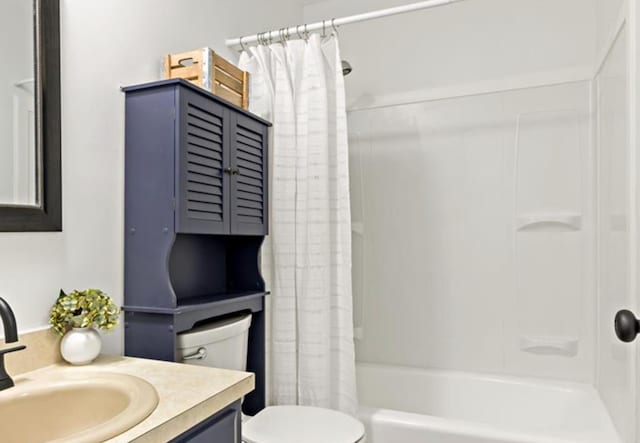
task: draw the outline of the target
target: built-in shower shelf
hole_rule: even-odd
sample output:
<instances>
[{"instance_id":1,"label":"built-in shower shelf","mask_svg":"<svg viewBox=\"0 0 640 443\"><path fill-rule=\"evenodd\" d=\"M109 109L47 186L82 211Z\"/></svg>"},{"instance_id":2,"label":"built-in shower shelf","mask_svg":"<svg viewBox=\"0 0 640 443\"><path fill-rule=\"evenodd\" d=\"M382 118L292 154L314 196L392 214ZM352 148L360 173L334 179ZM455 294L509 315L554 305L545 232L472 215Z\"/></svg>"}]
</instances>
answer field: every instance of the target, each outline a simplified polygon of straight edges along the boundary
<instances>
[{"instance_id":1,"label":"built-in shower shelf","mask_svg":"<svg viewBox=\"0 0 640 443\"><path fill-rule=\"evenodd\" d=\"M516 217L516 229L519 231L576 231L581 229L582 225L582 215L574 213L547 213L543 214L527 214Z\"/></svg>"},{"instance_id":2,"label":"built-in shower shelf","mask_svg":"<svg viewBox=\"0 0 640 443\"><path fill-rule=\"evenodd\" d=\"M362 222L352 222L351 227L352 233L360 235L364 235L364 223Z\"/></svg>"},{"instance_id":3,"label":"built-in shower shelf","mask_svg":"<svg viewBox=\"0 0 640 443\"><path fill-rule=\"evenodd\" d=\"M573 337L539 336L520 336L520 349L525 352L541 355L552 355L573 356L577 355L579 340Z\"/></svg>"},{"instance_id":4,"label":"built-in shower shelf","mask_svg":"<svg viewBox=\"0 0 640 443\"><path fill-rule=\"evenodd\" d=\"M625 232L627 229L627 218L626 214L620 213L615 213L610 215L609 221L610 225L610 230L612 231Z\"/></svg>"}]
</instances>

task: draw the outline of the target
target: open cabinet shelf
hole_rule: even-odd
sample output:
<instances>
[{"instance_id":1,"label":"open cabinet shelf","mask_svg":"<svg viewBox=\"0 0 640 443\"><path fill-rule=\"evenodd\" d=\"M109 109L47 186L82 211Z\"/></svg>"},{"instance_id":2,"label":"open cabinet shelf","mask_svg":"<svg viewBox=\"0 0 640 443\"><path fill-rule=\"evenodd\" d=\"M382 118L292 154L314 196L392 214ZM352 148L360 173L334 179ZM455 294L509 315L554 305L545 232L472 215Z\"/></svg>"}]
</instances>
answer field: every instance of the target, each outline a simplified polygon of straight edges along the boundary
<instances>
[{"instance_id":1,"label":"open cabinet shelf","mask_svg":"<svg viewBox=\"0 0 640 443\"><path fill-rule=\"evenodd\" d=\"M192 328L194 323L231 312L239 312L244 310L253 311L252 307L256 306L256 302L260 303L260 301L269 293L264 291L245 291L241 292L237 292L218 294L210 294L191 298L179 304L174 308L168 308L147 306L125 305L126 312L131 312L180 316L184 316L193 320L189 326L189 321L183 322L186 326L180 327L177 332L183 332ZM220 312L228 310L223 307L234 307L231 311L220 314Z\"/></svg>"}]
</instances>

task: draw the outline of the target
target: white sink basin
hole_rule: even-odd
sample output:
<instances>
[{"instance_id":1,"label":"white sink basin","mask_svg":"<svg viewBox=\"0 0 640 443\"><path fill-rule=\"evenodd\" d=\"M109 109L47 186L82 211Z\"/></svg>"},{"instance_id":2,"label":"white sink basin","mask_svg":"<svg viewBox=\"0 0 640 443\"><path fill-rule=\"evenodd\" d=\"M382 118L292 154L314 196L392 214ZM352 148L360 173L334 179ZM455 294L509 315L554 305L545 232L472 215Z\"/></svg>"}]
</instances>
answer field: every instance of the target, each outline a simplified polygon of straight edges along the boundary
<instances>
[{"instance_id":1,"label":"white sink basin","mask_svg":"<svg viewBox=\"0 0 640 443\"><path fill-rule=\"evenodd\" d=\"M22 380L14 387L0 392L0 440L5 443L31 443L52 442L79 443L100 442L122 433L141 422L154 411L158 403L158 396L153 386L138 377L113 373L84 373L75 375L65 375L57 379L33 381Z\"/></svg>"}]
</instances>

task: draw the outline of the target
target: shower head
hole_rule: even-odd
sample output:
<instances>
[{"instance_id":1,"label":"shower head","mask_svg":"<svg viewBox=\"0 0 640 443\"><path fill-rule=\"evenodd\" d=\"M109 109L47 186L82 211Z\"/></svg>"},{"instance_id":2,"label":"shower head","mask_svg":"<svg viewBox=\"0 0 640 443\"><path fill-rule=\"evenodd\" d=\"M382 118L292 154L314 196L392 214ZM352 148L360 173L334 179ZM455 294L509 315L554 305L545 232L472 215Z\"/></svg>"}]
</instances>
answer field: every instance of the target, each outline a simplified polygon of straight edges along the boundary
<instances>
[{"instance_id":1,"label":"shower head","mask_svg":"<svg viewBox=\"0 0 640 443\"><path fill-rule=\"evenodd\" d=\"M345 60L343 60L341 61L342 67L342 71L344 76L345 76L349 75L352 71L353 69L349 62Z\"/></svg>"}]
</instances>

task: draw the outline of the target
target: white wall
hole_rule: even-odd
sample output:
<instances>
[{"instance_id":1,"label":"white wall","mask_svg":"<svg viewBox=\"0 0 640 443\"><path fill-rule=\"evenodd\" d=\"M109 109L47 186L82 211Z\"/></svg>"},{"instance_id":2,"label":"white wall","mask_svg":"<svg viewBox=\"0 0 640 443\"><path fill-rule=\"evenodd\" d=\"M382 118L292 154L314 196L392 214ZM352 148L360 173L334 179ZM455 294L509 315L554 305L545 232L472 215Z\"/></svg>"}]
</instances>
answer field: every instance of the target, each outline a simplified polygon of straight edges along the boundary
<instances>
[{"instance_id":1,"label":"white wall","mask_svg":"<svg viewBox=\"0 0 640 443\"><path fill-rule=\"evenodd\" d=\"M349 114L354 234L354 288L356 325L361 339L356 343L359 361L407 366L541 376L591 382L593 378L595 300L592 277L594 213L590 167L591 163L589 81L358 111ZM547 221L570 214L577 226L541 224L518 229L531 216ZM547 347L550 341L576 347L565 351L547 348L536 353L522 351L526 341Z\"/></svg>"},{"instance_id":2,"label":"white wall","mask_svg":"<svg viewBox=\"0 0 640 443\"><path fill-rule=\"evenodd\" d=\"M508 79L538 77L552 73L585 78L591 75L595 48L595 0L469 0L458 4L346 26L340 28L342 55L354 66L354 71L346 80L349 103L367 104L382 95L457 85L493 82L504 85ZM307 22L343 16L413 2L410 0L326 0L305 7L305 18Z\"/></svg>"},{"instance_id":3,"label":"white wall","mask_svg":"<svg viewBox=\"0 0 640 443\"><path fill-rule=\"evenodd\" d=\"M601 56L603 51L609 51L613 35L619 22L626 17L626 10L625 6L628 0L596 0L596 28L597 50Z\"/></svg>"},{"instance_id":4,"label":"white wall","mask_svg":"<svg viewBox=\"0 0 640 443\"><path fill-rule=\"evenodd\" d=\"M629 91L627 82L628 76L628 32L625 28L616 41L597 79L598 115L598 124L600 216L599 248L598 376L597 385L603 399L626 442L633 442L634 413L629 414L630 409L635 411L633 390L635 346L622 343L614 336L612 324L615 313L621 309L633 309L634 304L629 279L631 271L629 256L631 248L630 227L631 158L628 141L629 127L628 103Z\"/></svg>"},{"instance_id":5,"label":"white wall","mask_svg":"<svg viewBox=\"0 0 640 443\"><path fill-rule=\"evenodd\" d=\"M621 309L630 309L637 312L636 259L637 255L633 247L633 239L637 238L636 203L633 199L637 194L638 183L633 179L637 169L634 160L637 156L632 140L637 130L631 119L633 92L632 86L635 54L629 50L636 47L638 36L634 31L626 0L598 0L598 42L600 57L595 84L596 88L598 171L599 215L598 312L597 375L596 386L624 442L629 443L635 442L637 414L636 367L637 343L627 344L621 343L614 334L613 319L616 312Z\"/></svg>"},{"instance_id":6,"label":"white wall","mask_svg":"<svg viewBox=\"0 0 640 443\"><path fill-rule=\"evenodd\" d=\"M32 8L31 2L22 0L5 0L0 5L0 26L2 38L0 42L0 52L4 60L0 75L0 202L14 202L13 188L13 153L14 145L13 141L14 129L13 101L15 89L14 83L33 77Z\"/></svg>"},{"instance_id":7,"label":"white wall","mask_svg":"<svg viewBox=\"0 0 640 443\"><path fill-rule=\"evenodd\" d=\"M268 28L276 28L301 21L302 11L293 0L148 0L62 0L62 51L63 189L64 233L0 234L0 295L6 298L14 308L21 331L47 325L49 307L55 301L59 289L98 287L111 294L120 305L123 300L123 196L124 106L120 86L159 79L162 54L209 46L229 57L235 57L223 46L224 39ZM121 327L118 332L107 339L107 351L121 352Z\"/></svg>"}]
</instances>

